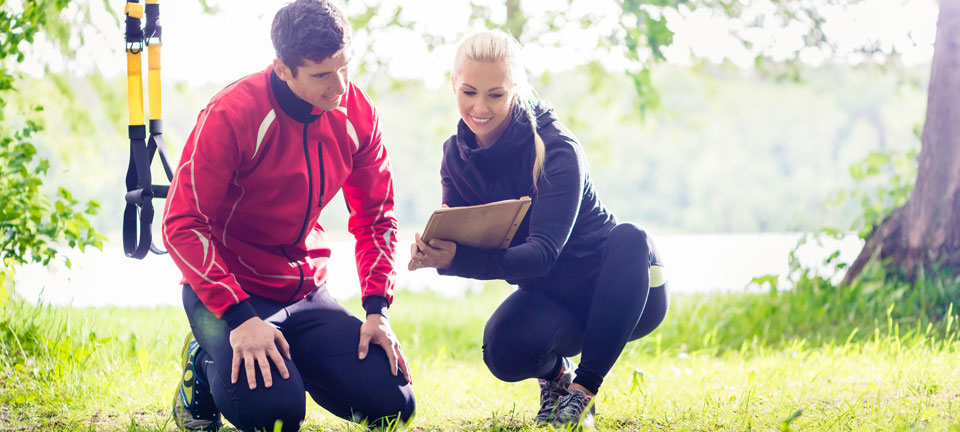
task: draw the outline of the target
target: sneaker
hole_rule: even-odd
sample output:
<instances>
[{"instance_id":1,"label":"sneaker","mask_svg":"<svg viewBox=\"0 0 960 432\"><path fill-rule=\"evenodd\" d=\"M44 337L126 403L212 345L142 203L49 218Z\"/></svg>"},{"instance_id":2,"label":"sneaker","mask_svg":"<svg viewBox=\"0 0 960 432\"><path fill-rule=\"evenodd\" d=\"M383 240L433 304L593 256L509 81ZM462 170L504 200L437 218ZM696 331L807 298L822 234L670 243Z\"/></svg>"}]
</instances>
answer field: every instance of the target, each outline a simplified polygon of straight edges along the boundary
<instances>
[{"instance_id":1,"label":"sneaker","mask_svg":"<svg viewBox=\"0 0 960 432\"><path fill-rule=\"evenodd\" d=\"M181 382L178 384L173 403L173 417L176 424L181 430L214 432L221 428L222 424L220 414L216 407L208 384L197 375L194 363L200 346L190 332L185 339L182 351L182 362L183 370Z\"/></svg>"},{"instance_id":2,"label":"sneaker","mask_svg":"<svg viewBox=\"0 0 960 432\"><path fill-rule=\"evenodd\" d=\"M559 428L569 426L573 426L573 430L579 430L582 428L593 428L595 412L595 405L593 402L593 396L589 396L579 389L570 391L559 399L556 410L556 415L553 422L554 427Z\"/></svg>"},{"instance_id":3,"label":"sneaker","mask_svg":"<svg viewBox=\"0 0 960 432\"><path fill-rule=\"evenodd\" d=\"M567 393L567 388L571 385L575 375L575 367L569 359L563 357L563 369L559 376L552 380L538 379L538 383L540 387L540 407L538 412L534 419L535 424L540 425L546 425L551 423L554 419L554 414L559 398Z\"/></svg>"}]
</instances>

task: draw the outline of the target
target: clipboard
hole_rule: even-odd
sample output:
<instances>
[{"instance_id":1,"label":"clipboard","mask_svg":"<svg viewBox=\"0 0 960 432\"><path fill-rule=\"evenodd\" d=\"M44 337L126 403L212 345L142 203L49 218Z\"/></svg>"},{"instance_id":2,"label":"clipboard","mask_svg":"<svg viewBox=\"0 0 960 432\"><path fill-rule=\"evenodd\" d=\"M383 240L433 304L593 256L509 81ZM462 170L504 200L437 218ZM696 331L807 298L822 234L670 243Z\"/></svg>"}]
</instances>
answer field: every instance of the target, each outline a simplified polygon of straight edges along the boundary
<instances>
[{"instance_id":1,"label":"clipboard","mask_svg":"<svg viewBox=\"0 0 960 432\"><path fill-rule=\"evenodd\" d=\"M520 198L478 205L438 209L433 212L422 235L423 240L427 242L435 238L454 242L483 249L506 249L510 244L531 203L531 197L524 196Z\"/></svg>"}]
</instances>

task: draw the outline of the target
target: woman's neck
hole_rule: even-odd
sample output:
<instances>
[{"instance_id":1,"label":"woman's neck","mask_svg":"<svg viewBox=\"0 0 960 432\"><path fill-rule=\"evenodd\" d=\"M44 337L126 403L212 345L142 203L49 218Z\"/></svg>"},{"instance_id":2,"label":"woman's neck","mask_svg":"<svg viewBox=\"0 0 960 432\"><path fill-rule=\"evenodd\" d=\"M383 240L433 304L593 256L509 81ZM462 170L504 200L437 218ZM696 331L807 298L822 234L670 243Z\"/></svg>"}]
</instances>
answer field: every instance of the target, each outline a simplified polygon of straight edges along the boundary
<instances>
[{"instance_id":1,"label":"woman's neck","mask_svg":"<svg viewBox=\"0 0 960 432\"><path fill-rule=\"evenodd\" d=\"M504 133L512 120L513 114L506 116L500 125L489 133L482 136L480 135L476 135L476 140L479 148L488 148L500 138Z\"/></svg>"},{"instance_id":2,"label":"woman's neck","mask_svg":"<svg viewBox=\"0 0 960 432\"><path fill-rule=\"evenodd\" d=\"M499 136L491 138L486 138L479 135L477 135L476 138L477 143L479 148L487 148L499 138Z\"/></svg>"}]
</instances>

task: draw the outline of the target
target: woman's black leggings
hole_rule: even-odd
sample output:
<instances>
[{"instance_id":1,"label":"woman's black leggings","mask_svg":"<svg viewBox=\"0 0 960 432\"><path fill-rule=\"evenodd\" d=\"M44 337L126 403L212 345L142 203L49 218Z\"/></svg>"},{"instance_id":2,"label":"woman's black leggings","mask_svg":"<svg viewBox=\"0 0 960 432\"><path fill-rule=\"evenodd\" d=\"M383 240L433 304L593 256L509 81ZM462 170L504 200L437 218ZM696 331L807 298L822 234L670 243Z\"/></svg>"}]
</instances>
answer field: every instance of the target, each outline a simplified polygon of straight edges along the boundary
<instances>
[{"instance_id":1,"label":"woman's black leggings","mask_svg":"<svg viewBox=\"0 0 960 432\"><path fill-rule=\"evenodd\" d=\"M535 377L551 379L558 375L562 367L562 358L582 353L575 382L596 393L627 342L649 334L663 321L669 305L667 287L659 272L661 262L652 243L643 230L634 224L621 223L612 230L604 248L599 269L579 278L558 278L548 283L539 283L535 286L521 286L502 303L487 322L484 333L483 358L491 373L505 381L517 381ZM650 287L651 275L658 286Z\"/></svg>"}]
</instances>

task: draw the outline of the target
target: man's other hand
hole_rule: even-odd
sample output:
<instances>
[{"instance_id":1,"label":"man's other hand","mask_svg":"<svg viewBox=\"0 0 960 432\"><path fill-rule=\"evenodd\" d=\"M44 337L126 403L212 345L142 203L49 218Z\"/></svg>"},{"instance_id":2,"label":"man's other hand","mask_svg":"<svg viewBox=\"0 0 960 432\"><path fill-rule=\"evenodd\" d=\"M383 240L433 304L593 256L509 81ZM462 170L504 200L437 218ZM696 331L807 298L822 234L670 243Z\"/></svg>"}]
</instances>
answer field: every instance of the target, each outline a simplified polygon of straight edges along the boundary
<instances>
[{"instance_id":1,"label":"man's other hand","mask_svg":"<svg viewBox=\"0 0 960 432\"><path fill-rule=\"evenodd\" d=\"M231 378L231 383L236 384L238 380L239 371L241 360L244 365L249 388L253 390L257 387L255 364L259 366L266 389L273 385L268 357L276 365L283 379L289 379L289 373L281 356L281 351L288 360L291 360L289 345L279 330L257 317L252 317L230 332L229 338L233 351Z\"/></svg>"},{"instance_id":2,"label":"man's other hand","mask_svg":"<svg viewBox=\"0 0 960 432\"><path fill-rule=\"evenodd\" d=\"M392 374L396 377L398 369L402 370L404 376L409 383L413 384L412 375L409 366L396 335L393 332L387 319L383 316L379 314L369 314L360 329L360 339L358 349L358 356L361 360L365 359L369 350L369 344L372 342L381 346L387 354Z\"/></svg>"}]
</instances>

